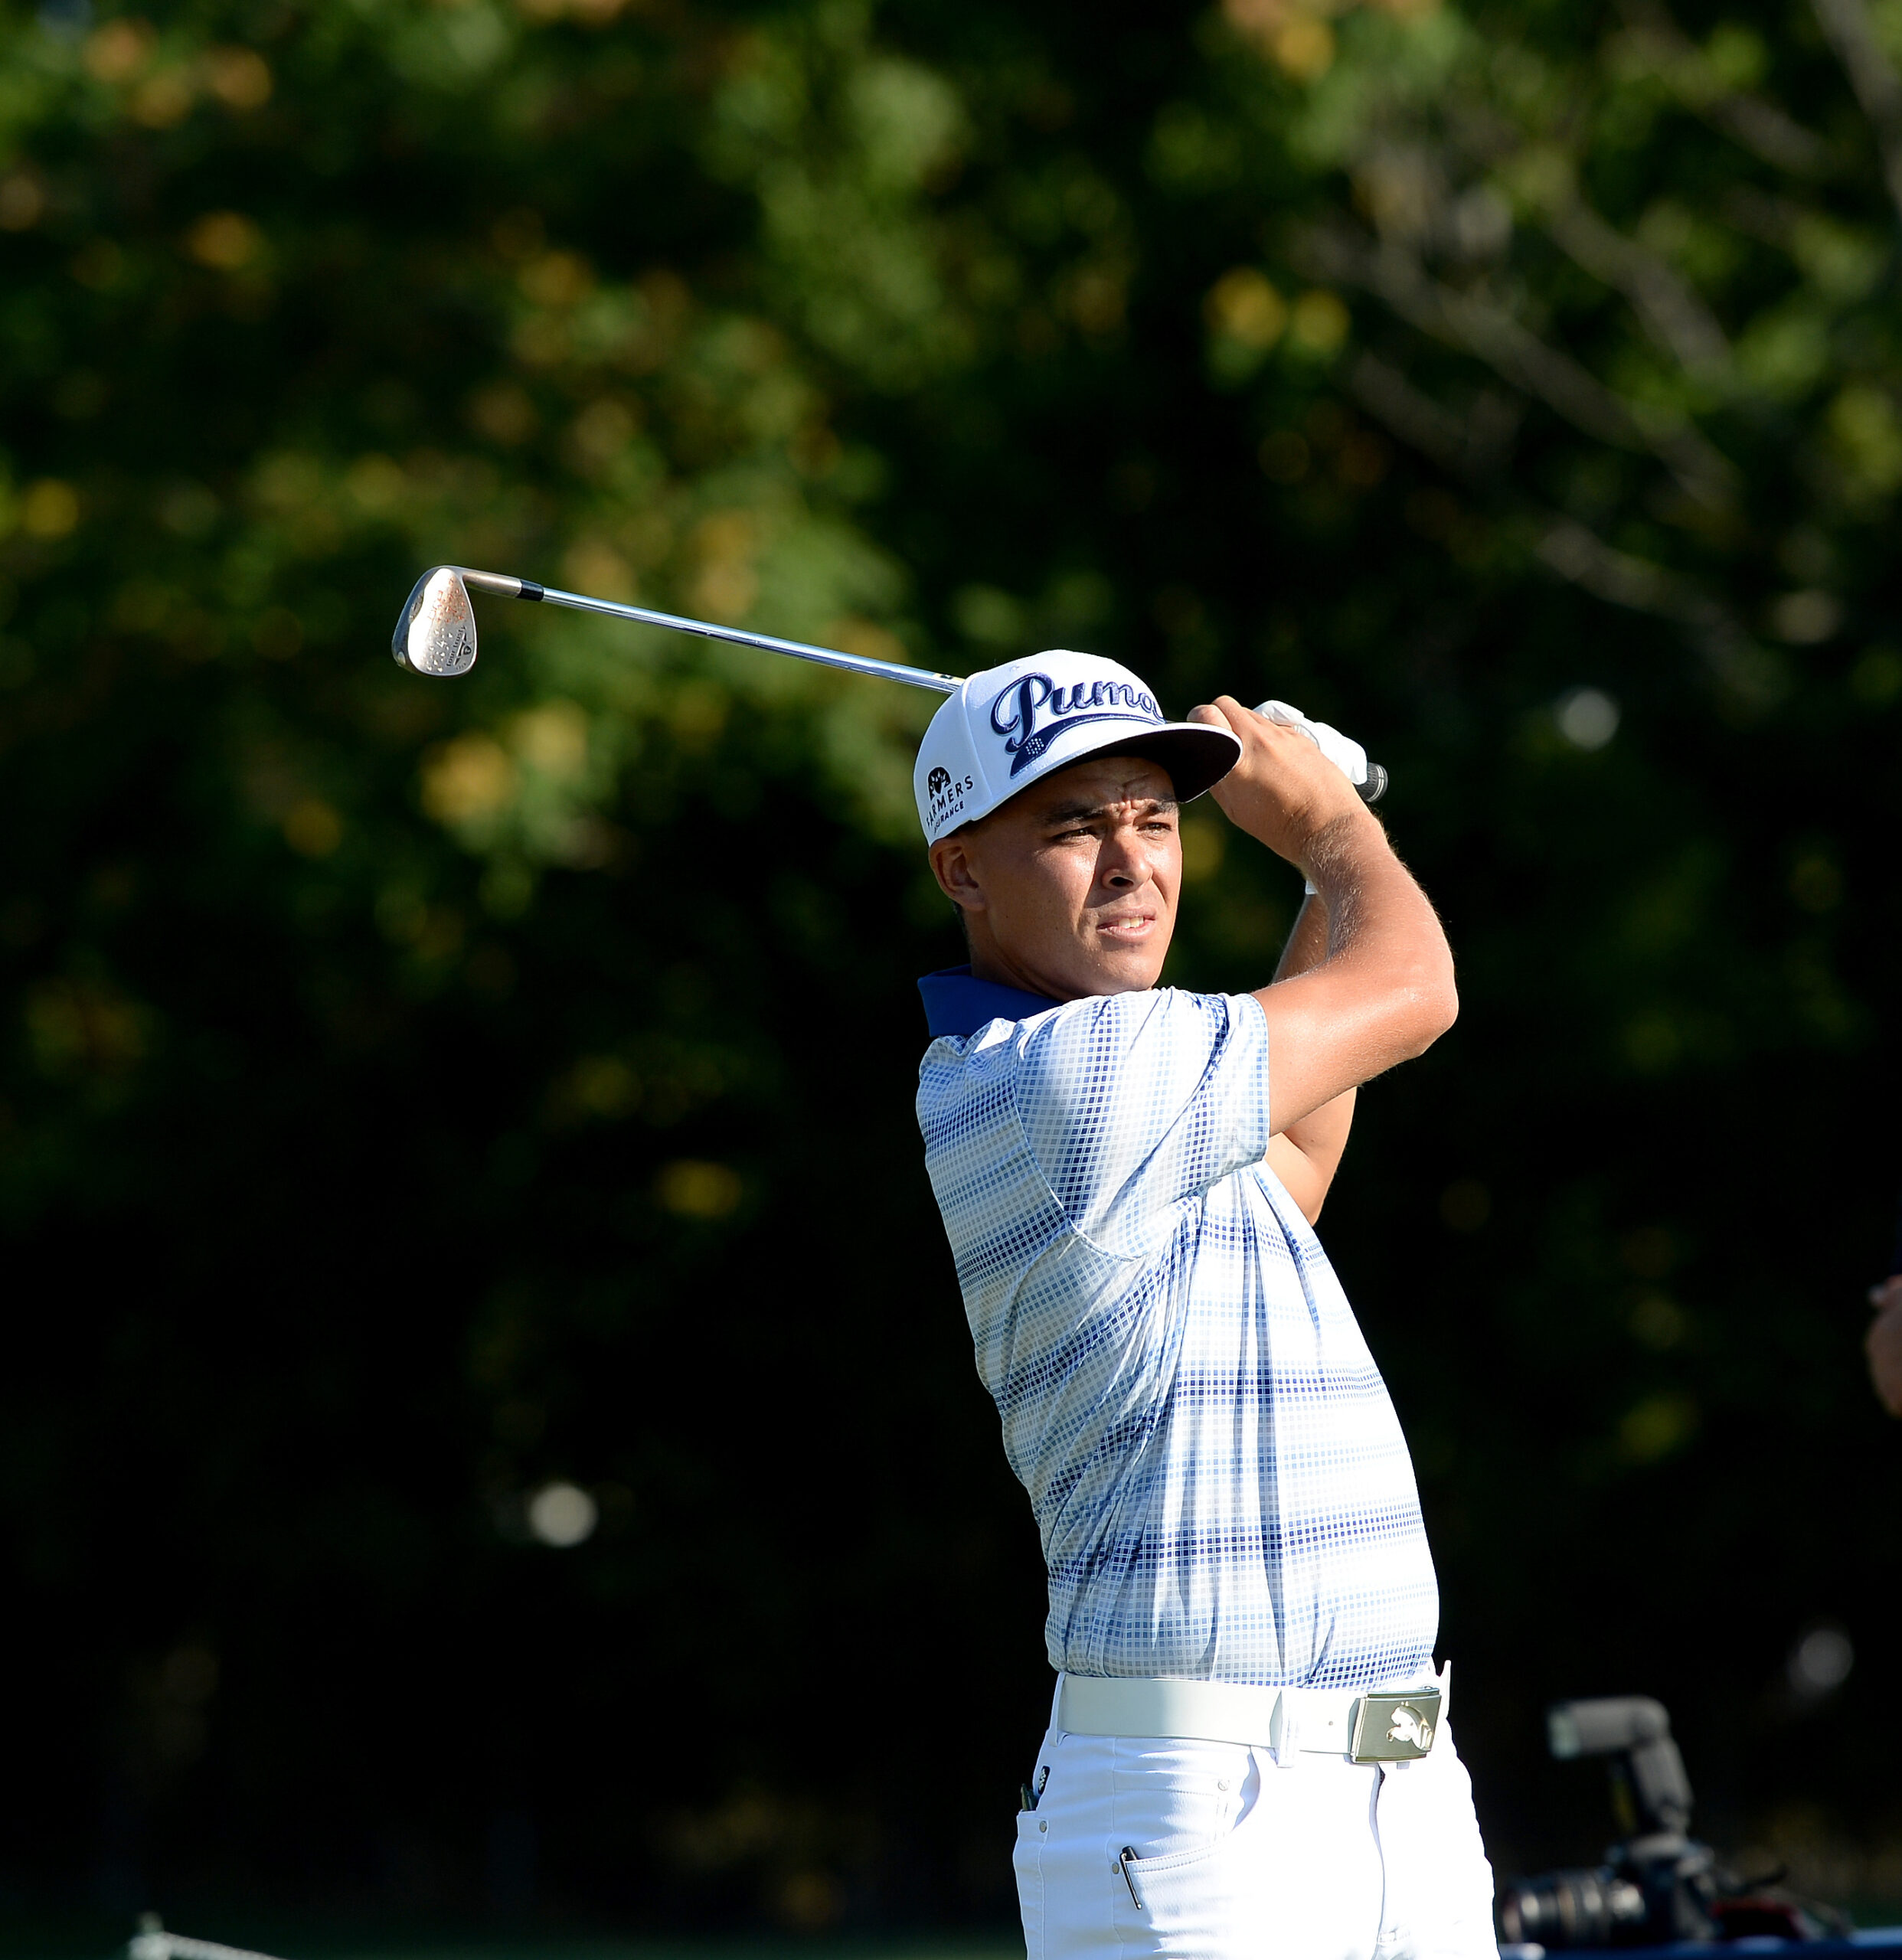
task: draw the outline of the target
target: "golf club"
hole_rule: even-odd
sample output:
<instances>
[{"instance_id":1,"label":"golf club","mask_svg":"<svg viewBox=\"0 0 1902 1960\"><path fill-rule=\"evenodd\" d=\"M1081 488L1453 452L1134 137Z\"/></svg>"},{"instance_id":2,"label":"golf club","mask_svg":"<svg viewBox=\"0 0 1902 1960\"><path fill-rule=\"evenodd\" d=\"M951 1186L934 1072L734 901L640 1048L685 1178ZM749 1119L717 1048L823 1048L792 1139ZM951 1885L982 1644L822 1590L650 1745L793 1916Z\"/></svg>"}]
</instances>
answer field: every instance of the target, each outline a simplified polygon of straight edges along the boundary
<instances>
[{"instance_id":1,"label":"golf club","mask_svg":"<svg viewBox=\"0 0 1902 1960\"><path fill-rule=\"evenodd\" d=\"M457 678L469 672L477 657L479 641L469 591L559 606L756 648L864 675L895 681L946 695L961 686L962 678L556 589L510 575L446 565L431 568L417 580L402 609L392 639L392 652L398 664L411 671L434 678ZM1356 783L1362 798L1369 803L1377 801L1388 784L1387 771L1370 760L1365 779Z\"/></svg>"},{"instance_id":2,"label":"golf club","mask_svg":"<svg viewBox=\"0 0 1902 1960\"><path fill-rule=\"evenodd\" d=\"M469 589L497 596L552 604L749 646L873 677L891 679L949 695L962 684L960 678L552 588L512 576L441 565L424 573L411 591L397 622L391 648L397 663L419 674L439 678L458 678L473 667L479 646Z\"/></svg>"}]
</instances>

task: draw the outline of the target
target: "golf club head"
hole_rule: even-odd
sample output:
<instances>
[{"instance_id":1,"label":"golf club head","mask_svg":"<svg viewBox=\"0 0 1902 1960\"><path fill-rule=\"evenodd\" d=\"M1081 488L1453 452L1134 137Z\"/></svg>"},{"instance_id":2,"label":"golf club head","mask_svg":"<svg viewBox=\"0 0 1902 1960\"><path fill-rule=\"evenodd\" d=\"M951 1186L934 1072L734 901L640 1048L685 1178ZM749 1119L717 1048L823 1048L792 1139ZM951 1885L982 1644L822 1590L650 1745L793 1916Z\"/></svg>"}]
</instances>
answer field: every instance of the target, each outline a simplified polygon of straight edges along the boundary
<instances>
[{"instance_id":1,"label":"golf club head","mask_svg":"<svg viewBox=\"0 0 1902 1960\"><path fill-rule=\"evenodd\" d=\"M478 648L476 627L469 596L460 573L454 567L439 566L425 573L413 588L400 616L392 640L392 652L398 664L414 672L435 678L457 678L468 672L476 660Z\"/></svg>"}]
</instances>

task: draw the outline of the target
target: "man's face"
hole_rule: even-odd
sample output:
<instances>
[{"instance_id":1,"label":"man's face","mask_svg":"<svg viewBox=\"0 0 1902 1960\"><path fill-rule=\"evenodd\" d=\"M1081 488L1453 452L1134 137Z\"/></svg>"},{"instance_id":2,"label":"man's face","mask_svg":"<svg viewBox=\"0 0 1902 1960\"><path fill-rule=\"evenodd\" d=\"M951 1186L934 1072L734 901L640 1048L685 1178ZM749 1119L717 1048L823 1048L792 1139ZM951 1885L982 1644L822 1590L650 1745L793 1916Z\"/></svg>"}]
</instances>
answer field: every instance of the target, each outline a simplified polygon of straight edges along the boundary
<instances>
[{"instance_id":1,"label":"man's face","mask_svg":"<svg viewBox=\"0 0 1902 1960\"><path fill-rule=\"evenodd\" d=\"M970 929L973 970L979 975L1061 999L1147 989L1156 984L1172 935L1180 886L1181 838L1172 781L1162 766L1134 756L1092 757L1034 783L991 815L933 846L930 861L942 888L962 909Z\"/></svg>"}]
</instances>

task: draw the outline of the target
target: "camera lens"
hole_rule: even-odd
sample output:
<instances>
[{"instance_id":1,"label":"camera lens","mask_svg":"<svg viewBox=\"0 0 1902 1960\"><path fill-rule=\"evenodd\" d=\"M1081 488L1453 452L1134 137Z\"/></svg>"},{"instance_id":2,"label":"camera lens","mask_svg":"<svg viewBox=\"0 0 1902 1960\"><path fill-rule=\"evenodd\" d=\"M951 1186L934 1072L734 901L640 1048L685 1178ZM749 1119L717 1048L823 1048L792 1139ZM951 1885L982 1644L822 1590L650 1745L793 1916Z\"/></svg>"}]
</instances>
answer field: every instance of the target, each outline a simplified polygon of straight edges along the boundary
<instances>
[{"instance_id":1,"label":"camera lens","mask_svg":"<svg viewBox=\"0 0 1902 1960\"><path fill-rule=\"evenodd\" d=\"M1548 1949L1603 1947L1629 1939L1646 1920L1646 1904L1642 1890L1627 1880L1603 1869L1559 1871L1507 1888L1500 1897L1499 1916L1502 1936L1509 1943L1536 1943Z\"/></svg>"}]
</instances>

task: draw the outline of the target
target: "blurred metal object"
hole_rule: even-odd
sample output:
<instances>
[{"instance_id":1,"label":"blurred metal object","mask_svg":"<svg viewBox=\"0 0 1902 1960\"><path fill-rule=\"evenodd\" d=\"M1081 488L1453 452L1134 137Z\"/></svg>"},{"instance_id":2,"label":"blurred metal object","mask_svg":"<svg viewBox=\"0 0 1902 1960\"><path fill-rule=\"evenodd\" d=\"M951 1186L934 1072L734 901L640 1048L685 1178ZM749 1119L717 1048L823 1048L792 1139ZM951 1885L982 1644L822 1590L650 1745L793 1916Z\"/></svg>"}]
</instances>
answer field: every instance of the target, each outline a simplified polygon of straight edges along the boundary
<instances>
[{"instance_id":1,"label":"blurred metal object","mask_svg":"<svg viewBox=\"0 0 1902 1960\"><path fill-rule=\"evenodd\" d=\"M1628 1834L1596 1868L1560 1870L1500 1887L1497 1908L1500 1932L1507 1944L1575 1949L1713 1941L1721 1936L1721 1902L1738 1890L1708 1846L1688 1838L1693 1792L1663 1704L1650 1697L1621 1696L1569 1700L1549 1707L1546 1723L1550 1753L1558 1761L1594 1756L1609 1759L1615 1813Z\"/></svg>"},{"instance_id":2,"label":"blurred metal object","mask_svg":"<svg viewBox=\"0 0 1902 1960\"><path fill-rule=\"evenodd\" d=\"M273 1960L273 1957L217 1943L167 1932L158 1913L148 1912L140 1915L138 1932L128 1943L128 1960Z\"/></svg>"},{"instance_id":3,"label":"blurred metal object","mask_svg":"<svg viewBox=\"0 0 1902 1960\"><path fill-rule=\"evenodd\" d=\"M393 636L392 652L398 664L414 672L436 678L457 678L469 671L477 658L478 640L469 591L555 605L751 647L872 678L895 681L946 695L957 691L961 678L552 588L515 577L451 566L439 566L419 578L404 606Z\"/></svg>"}]
</instances>

